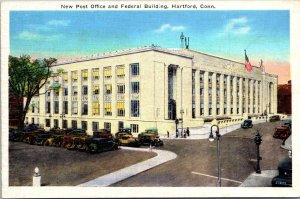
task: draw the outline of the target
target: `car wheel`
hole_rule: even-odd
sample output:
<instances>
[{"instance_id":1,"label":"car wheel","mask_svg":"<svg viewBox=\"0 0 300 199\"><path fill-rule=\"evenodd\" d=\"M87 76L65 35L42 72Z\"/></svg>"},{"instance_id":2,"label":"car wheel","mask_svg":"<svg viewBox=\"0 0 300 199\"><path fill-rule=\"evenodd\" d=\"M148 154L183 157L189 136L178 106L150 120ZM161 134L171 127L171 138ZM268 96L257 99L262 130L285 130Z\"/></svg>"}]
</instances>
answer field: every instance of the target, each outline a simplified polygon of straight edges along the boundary
<instances>
[{"instance_id":1,"label":"car wheel","mask_svg":"<svg viewBox=\"0 0 300 199\"><path fill-rule=\"evenodd\" d=\"M49 146L49 141L47 140L42 144L45 146Z\"/></svg>"}]
</instances>

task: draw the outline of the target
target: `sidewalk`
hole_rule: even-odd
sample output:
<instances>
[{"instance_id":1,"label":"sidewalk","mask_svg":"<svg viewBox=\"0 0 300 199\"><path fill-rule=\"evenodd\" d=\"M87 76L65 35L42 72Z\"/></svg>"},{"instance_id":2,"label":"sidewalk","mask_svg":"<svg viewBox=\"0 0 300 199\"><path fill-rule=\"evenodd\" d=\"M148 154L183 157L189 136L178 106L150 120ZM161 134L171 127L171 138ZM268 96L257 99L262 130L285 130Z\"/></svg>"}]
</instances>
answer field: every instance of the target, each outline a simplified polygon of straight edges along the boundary
<instances>
[{"instance_id":1,"label":"sidewalk","mask_svg":"<svg viewBox=\"0 0 300 199\"><path fill-rule=\"evenodd\" d=\"M133 176L159 165L176 158L178 156L174 153L169 151L152 149L151 151L157 154L157 156L147 160L130 166L108 174L95 179L84 183L77 186L85 187L90 186L97 186L101 187L108 186ZM123 150L129 150L144 151L148 151L151 149L147 148L142 148L124 147L120 147L122 151Z\"/></svg>"},{"instance_id":2,"label":"sidewalk","mask_svg":"<svg viewBox=\"0 0 300 199\"><path fill-rule=\"evenodd\" d=\"M251 173L247 178L240 186L241 187L272 187L271 182L273 177L277 176L278 174L278 170L262 170L260 175L255 172Z\"/></svg>"},{"instance_id":3,"label":"sidewalk","mask_svg":"<svg viewBox=\"0 0 300 199\"><path fill-rule=\"evenodd\" d=\"M161 138L165 139L208 139L211 129L211 125L206 124L202 126L194 128L190 128L190 136L188 136L185 138L181 138L180 136L177 138L174 136L170 136L169 138L165 136L161 136ZM241 128L241 124L236 124L234 125L228 126L220 129L220 134L223 135L224 135L240 128ZM266 121L264 120L256 120L252 123L255 124L263 123ZM179 129L181 130L180 127Z\"/></svg>"}]
</instances>

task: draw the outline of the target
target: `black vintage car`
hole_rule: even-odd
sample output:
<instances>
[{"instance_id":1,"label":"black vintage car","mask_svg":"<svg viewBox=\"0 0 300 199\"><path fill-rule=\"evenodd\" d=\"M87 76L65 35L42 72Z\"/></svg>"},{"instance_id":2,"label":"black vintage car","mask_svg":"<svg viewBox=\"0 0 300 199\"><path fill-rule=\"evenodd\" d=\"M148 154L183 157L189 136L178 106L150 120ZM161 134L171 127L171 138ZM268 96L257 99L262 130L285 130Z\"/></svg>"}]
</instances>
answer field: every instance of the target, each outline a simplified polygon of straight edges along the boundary
<instances>
[{"instance_id":1,"label":"black vintage car","mask_svg":"<svg viewBox=\"0 0 300 199\"><path fill-rule=\"evenodd\" d=\"M274 115L270 117L269 116L269 121L272 122L280 121L280 116L278 115Z\"/></svg>"},{"instance_id":2,"label":"black vintage car","mask_svg":"<svg viewBox=\"0 0 300 199\"><path fill-rule=\"evenodd\" d=\"M87 151L91 153L97 153L106 151L117 150L119 147L117 142L112 138L93 138L89 140L88 144Z\"/></svg>"},{"instance_id":3,"label":"black vintage car","mask_svg":"<svg viewBox=\"0 0 300 199\"><path fill-rule=\"evenodd\" d=\"M273 178L272 181L272 186L275 187L292 187L292 158L289 158L289 157L279 162L278 169L279 175Z\"/></svg>"},{"instance_id":4,"label":"black vintage car","mask_svg":"<svg viewBox=\"0 0 300 199\"><path fill-rule=\"evenodd\" d=\"M252 128L253 127L252 120L248 119L246 121L245 119L241 125L241 128L247 129L248 128Z\"/></svg>"},{"instance_id":5,"label":"black vintage car","mask_svg":"<svg viewBox=\"0 0 300 199\"><path fill-rule=\"evenodd\" d=\"M33 144L38 145L44 145L45 143L52 135L51 133L45 132L46 133L42 133L37 135L33 138Z\"/></svg>"}]
</instances>

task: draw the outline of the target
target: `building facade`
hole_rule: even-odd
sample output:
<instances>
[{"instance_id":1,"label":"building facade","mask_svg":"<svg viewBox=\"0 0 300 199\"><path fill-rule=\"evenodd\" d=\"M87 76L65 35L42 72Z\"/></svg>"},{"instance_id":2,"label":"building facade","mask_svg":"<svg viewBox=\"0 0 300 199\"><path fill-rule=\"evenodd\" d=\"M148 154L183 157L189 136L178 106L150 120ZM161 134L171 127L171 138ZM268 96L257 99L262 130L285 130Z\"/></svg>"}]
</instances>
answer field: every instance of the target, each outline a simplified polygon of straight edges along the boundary
<instances>
[{"instance_id":1,"label":"building facade","mask_svg":"<svg viewBox=\"0 0 300 199\"><path fill-rule=\"evenodd\" d=\"M61 71L48 82L41 92L47 93L32 100L32 109L28 111L26 120L30 123L37 123L46 128L58 127L63 128L84 128L89 133L102 128L110 129L112 133L116 133L120 128L131 127L134 133L139 133L150 127L157 127L160 134L175 133L175 120L179 119L183 127L195 127L203 125L206 119L239 118L244 118L277 112L277 76L265 73L262 68L254 67L251 72L247 72L244 64L229 60L186 49L167 49L153 46L124 50L101 54L94 56L57 63L52 69L54 72Z\"/></svg>"},{"instance_id":2,"label":"building facade","mask_svg":"<svg viewBox=\"0 0 300 199\"><path fill-rule=\"evenodd\" d=\"M278 85L278 92L277 90L278 96L277 95L278 100L278 112L281 113L288 114L292 114L292 87L291 80L286 84L284 84Z\"/></svg>"}]
</instances>

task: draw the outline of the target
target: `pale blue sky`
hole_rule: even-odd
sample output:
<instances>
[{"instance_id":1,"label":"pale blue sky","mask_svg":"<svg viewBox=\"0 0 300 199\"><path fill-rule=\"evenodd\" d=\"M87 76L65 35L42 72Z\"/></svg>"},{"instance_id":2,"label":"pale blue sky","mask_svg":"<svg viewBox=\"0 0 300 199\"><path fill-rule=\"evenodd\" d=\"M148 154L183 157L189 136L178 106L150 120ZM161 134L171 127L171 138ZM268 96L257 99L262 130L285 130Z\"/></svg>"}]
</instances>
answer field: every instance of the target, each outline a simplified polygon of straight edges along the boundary
<instances>
[{"instance_id":1,"label":"pale blue sky","mask_svg":"<svg viewBox=\"0 0 300 199\"><path fill-rule=\"evenodd\" d=\"M28 54L37 57L69 57L73 56L77 57L89 55L121 49L145 46L149 46L153 44L166 48L180 48L180 35L182 31L186 36L190 37L190 48L196 50L206 53L231 59L242 62L244 61L244 49L246 49L249 59L257 62L261 59L289 62L290 42L289 11L280 11L275 11L16 11L10 12L10 54L16 56L23 54Z\"/></svg>"}]
</instances>

